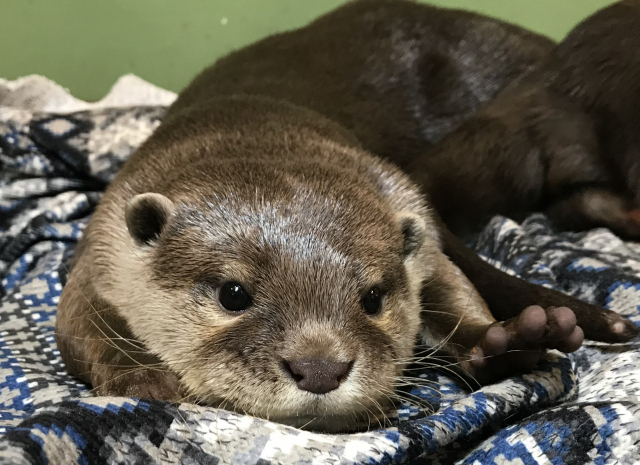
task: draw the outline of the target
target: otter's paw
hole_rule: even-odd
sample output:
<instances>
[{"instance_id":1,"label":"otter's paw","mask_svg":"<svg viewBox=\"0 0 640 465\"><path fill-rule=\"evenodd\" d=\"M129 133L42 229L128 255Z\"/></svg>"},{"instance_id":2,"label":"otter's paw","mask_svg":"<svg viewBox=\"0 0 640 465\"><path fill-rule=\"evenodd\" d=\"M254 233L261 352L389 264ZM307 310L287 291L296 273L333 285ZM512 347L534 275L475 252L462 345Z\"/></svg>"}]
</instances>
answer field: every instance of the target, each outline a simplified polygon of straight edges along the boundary
<instances>
[{"instance_id":1,"label":"otter's paw","mask_svg":"<svg viewBox=\"0 0 640 465\"><path fill-rule=\"evenodd\" d=\"M185 397L179 378L174 374L163 370L143 369L120 373L116 372L112 373L111 379L95 387L96 395L103 396L134 397L134 398L160 400L165 400L177 402L183 400Z\"/></svg>"},{"instance_id":2,"label":"otter's paw","mask_svg":"<svg viewBox=\"0 0 640 465\"><path fill-rule=\"evenodd\" d=\"M538 306L530 306L517 316L504 322L497 322L491 325L471 353L468 368L469 374L482 384L490 383L510 375L531 370L542 357L547 349L556 349L566 353L574 352L581 346L584 336L582 329L576 323L576 317L571 309L564 307L544 309Z\"/></svg>"}]
</instances>

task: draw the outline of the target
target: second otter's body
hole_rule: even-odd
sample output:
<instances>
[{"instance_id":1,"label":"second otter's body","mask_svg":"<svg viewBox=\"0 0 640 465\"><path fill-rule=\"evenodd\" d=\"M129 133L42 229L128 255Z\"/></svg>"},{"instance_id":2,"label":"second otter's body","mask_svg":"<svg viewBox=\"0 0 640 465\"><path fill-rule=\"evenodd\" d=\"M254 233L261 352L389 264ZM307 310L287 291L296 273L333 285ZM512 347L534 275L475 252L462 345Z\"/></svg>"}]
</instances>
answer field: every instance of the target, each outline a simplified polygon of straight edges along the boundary
<instances>
[{"instance_id":1,"label":"second otter's body","mask_svg":"<svg viewBox=\"0 0 640 465\"><path fill-rule=\"evenodd\" d=\"M479 112L441 140L437 146L412 161L406 168L429 191L433 203L449 226L461 234L471 232L492 215L501 214L518 219L533 211L545 211L561 229L582 230L595 227L607 227L626 239L640 239L640 117L637 110L640 96L640 0L626 0L615 3L583 21L537 65L510 84ZM433 172L447 174L433 177Z\"/></svg>"}]
</instances>

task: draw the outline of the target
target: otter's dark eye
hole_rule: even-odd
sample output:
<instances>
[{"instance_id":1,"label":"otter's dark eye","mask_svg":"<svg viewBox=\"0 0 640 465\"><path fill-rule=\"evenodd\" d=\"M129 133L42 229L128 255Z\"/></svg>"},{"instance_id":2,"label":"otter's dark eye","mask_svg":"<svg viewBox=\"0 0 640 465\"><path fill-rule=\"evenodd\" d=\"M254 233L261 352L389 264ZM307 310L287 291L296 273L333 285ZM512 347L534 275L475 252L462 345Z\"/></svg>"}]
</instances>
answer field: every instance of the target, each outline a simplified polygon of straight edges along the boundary
<instances>
[{"instance_id":1,"label":"otter's dark eye","mask_svg":"<svg viewBox=\"0 0 640 465\"><path fill-rule=\"evenodd\" d=\"M381 307L383 295L379 288L374 287L367 291L361 300L361 305L363 309L367 314L372 315L378 313Z\"/></svg>"},{"instance_id":2,"label":"otter's dark eye","mask_svg":"<svg viewBox=\"0 0 640 465\"><path fill-rule=\"evenodd\" d=\"M220 288L219 297L219 302L227 311L237 312L245 310L251 305L251 298L241 285L235 282L227 282Z\"/></svg>"}]
</instances>

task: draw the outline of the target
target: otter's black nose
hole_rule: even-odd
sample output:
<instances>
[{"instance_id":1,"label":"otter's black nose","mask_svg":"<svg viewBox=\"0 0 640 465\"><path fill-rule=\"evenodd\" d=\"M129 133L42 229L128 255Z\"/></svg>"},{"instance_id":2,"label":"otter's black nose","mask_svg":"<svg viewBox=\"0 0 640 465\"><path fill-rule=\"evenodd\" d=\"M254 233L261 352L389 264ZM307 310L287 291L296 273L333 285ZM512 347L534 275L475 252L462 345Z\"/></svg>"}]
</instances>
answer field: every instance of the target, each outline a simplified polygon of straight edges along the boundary
<instances>
[{"instance_id":1,"label":"otter's black nose","mask_svg":"<svg viewBox=\"0 0 640 465\"><path fill-rule=\"evenodd\" d=\"M297 360L283 361L283 368L296 382L299 388L316 394L323 394L329 392L338 388L340 384L348 375L352 366L352 362L337 362L332 360L321 358L306 358Z\"/></svg>"}]
</instances>

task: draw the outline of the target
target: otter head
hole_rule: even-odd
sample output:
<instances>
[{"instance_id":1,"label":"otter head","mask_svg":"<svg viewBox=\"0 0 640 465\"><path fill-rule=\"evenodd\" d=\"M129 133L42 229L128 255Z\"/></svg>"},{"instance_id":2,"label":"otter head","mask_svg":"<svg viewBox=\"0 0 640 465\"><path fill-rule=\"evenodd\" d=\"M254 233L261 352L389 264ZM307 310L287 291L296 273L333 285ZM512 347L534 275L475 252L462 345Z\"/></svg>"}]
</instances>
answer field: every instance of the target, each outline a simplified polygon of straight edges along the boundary
<instances>
[{"instance_id":1,"label":"otter head","mask_svg":"<svg viewBox=\"0 0 640 465\"><path fill-rule=\"evenodd\" d=\"M316 164L277 166L228 162L190 175L188 183L176 182L165 194L146 193L133 197L127 205L125 217L130 239L127 273L120 273L122 290L119 307L135 335L179 376L188 392L199 401L289 424L327 431L346 431L389 412L397 379L411 355L419 330L420 284L433 271L427 266L436 247L423 208L397 211L375 186L363 180L361 174Z\"/></svg>"}]
</instances>

